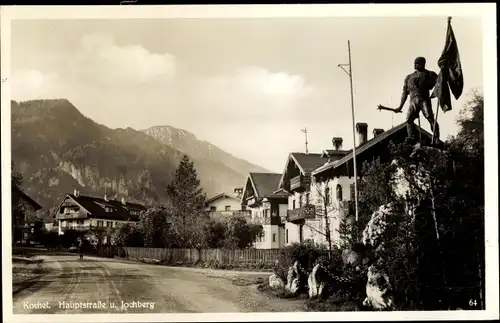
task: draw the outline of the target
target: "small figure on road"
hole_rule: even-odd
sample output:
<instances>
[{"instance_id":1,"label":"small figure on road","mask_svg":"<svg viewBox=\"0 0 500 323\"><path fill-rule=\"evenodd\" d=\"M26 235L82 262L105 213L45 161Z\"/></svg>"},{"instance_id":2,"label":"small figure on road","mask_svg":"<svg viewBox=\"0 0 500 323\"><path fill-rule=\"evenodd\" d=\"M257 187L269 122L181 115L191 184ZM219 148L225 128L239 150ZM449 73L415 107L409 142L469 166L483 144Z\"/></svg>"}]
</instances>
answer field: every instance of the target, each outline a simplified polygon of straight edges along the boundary
<instances>
[{"instance_id":1,"label":"small figure on road","mask_svg":"<svg viewBox=\"0 0 500 323\"><path fill-rule=\"evenodd\" d=\"M430 124L431 129L434 133L435 142L439 142L439 125L435 122L430 95L429 93L436 84L438 76L435 72L425 69L426 59L423 57L417 57L414 62L414 72L406 76L404 83L400 106L393 111L400 113L407 99L408 95L410 96L410 103L407 115L407 130L409 140L413 143L415 142L416 128L414 122L419 116L420 111L421 111Z\"/></svg>"},{"instance_id":2,"label":"small figure on road","mask_svg":"<svg viewBox=\"0 0 500 323\"><path fill-rule=\"evenodd\" d=\"M83 241L81 238L79 241L79 248L80 260L83 260Z\"/></svg>"}]
</instances>

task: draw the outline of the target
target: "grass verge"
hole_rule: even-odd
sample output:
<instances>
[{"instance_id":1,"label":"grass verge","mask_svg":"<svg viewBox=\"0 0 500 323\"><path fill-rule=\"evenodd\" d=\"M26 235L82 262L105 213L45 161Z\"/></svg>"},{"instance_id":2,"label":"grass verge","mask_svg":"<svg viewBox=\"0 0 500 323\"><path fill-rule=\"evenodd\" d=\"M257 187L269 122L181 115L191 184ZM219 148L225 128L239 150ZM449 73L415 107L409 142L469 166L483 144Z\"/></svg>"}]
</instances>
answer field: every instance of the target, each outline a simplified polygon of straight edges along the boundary
<instances>
[{"instance_id":1,"label":"grass verge","mask_svg":"<svg viewBox=\"0 0 500 323\"><path fill-rule=\"evenodd\" d=\"M23 290L37 283L38 280L43 276L49 272L46 268L42 267L40 263L34 263L28 264L15 262L17 263L13 263L12 272L12 279L13 295L17 294Z\"/></svg>"}]
</instances>

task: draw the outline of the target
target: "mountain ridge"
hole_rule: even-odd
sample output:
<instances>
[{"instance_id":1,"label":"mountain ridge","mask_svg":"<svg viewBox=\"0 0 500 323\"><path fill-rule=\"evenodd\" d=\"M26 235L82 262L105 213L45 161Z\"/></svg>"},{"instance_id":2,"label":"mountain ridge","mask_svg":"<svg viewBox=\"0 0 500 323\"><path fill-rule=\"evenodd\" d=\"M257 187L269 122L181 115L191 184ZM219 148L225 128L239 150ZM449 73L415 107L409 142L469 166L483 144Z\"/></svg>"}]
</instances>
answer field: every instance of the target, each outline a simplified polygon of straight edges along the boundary
<instances>
[{"instance_id":1,"label":"mountain ridge","mask_svg":"<svg viewBox=\"0 0 500 323\"><path fill-rule=\"evenodd\" d=\"M112 129L100 124L85 116L68 100L64 99L49 100L11 101L12 124L11 128L12 152L12 160L24 178L23 187L27 193L38 201L46 208L53 208L64 195L78 189L83 194L98 196L107 192L108 196L119 195L138 202L161 202L166 200L165 186L172 180L180 160L185 153L192 159L202 186L208 197L243 185L245 179L244 168L248 167L248 172L260 167L239 159L231 155L237 162L229 158L231 166L224 165L224 160L211 157L203 158L203 154L193 157L188 153L174 148L177 144L174 137L172 146L166 145L147 133L129 127L125 128ZM188 141L187 150L205 145L193 135L196 141ZM186 133L190 132L172 127Z\"/></svg>"}]
</instances>

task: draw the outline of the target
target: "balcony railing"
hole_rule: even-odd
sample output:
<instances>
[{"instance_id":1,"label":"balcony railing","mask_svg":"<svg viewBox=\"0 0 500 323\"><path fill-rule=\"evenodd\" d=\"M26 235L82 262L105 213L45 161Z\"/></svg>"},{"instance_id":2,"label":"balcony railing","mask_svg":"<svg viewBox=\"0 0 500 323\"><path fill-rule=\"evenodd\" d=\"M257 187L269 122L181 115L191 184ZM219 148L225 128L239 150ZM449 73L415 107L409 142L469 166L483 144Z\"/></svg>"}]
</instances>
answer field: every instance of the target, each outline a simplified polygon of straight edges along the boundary
<instances>
[{"instance_id":1,"label":"balcony railing","mask_svg":"<svg viewBox=\"0 0 500 323\"><path fill-rule=\"evenodd\" d=\"M249 222L254 224L267 225L279 225L283 222L281 222L281 218L278 216L272 216L270 217L255 217L250 219Z\"/></svg>"},{"instance_id":2,"label":"balcony railing","mask_svg":"<svg viewBox=\"0 0 500 323\"><path fill-rule=\"evenodd\" d=\"M290 179L290 191L302 191L307 190L309 189L310 181L310 176L307 176L299 175Z\"/></svg>"},{"instance_id":3,"label":"balcony railing","mask_svg":"<svg viewBox=\"0 0 500 323\"><path fill-rule=\"evenodd\" d=\"M291 210L287 210L287 221L291 222L300 220L305 219L311 219L315 218L316 214L316 212L315 205L309 204L308 204L297 209Z\"/></svg>"},{"instance_id":4,"label":"balcony railing","mask_svg":"<svg viewBox=\"0 0 500 323\"><path fill-rule=\"evenodd\" d=\"M58 213L56 217L57 220L76 219L83 219L87 217L87 216L79 211L66 211L63 213Z\"/></svg>"},{"instance_id":5,"label":"balcony railing","mask_svg":"<svg viewBox=\"0 0 500 323\"><path fill-rule=\"evenodd\" d=\"M83 231L90 230L91 226L87 225L68 225L66 226L61 226L61 230L64 231L70 230Z\"/></svg>"},{"instance_id":6,"label":"balcony railing","mask_svg":"<svg viewBox=\"0 0 500 323\"><path fill-rule=\"evenodd\" d=\"M249 210L231 210L227 211L207 211L209 215L217 217L227 217L236 216L247 217L251 216L251 211Z\"/></svg>"}]
</instances>

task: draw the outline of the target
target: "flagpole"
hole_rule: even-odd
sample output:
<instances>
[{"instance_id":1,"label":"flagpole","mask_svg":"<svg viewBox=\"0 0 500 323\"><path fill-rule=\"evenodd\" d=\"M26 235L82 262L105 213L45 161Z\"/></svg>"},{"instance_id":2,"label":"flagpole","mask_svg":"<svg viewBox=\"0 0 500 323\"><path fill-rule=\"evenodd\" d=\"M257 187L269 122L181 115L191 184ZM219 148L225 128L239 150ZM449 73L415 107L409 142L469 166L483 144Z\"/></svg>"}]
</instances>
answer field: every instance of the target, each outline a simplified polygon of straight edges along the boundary
<instances>
[{"instance_id":1,"label":"flagpole","mask_svg":"<svg viewBox=\"0 0 500 323\"><path fill-rule=\"evenodd\" d=\"M339 64L338 66L344 70L349 77L350 85L351 104L352 116L353 143L353 162L354 174L355 208L355 217L357 223L358 221L358 202L357 179L357 175L356 152L356 141L355 118L354 99L353 92L352 69L351 51L350 44L350 40L348 40L348 48L349 64ZM349 70L344 69L344 66L348 66Z\"/></svg>"},{"instance_id":2,"label":"flagpole","mask_svg":"<svg viewBox=\"0 0 500 323\"><path fill-rule=\"evenodd\" d=\"M433 145L435 140L436 128L437 121L438 117L439 107L439 97L436 106L436 111L433 125L432 134L431 145ZM447 25L448 27L451 23L451 21L452 17L448 17L447 20Z\"/></svg>"}]
</instances>

